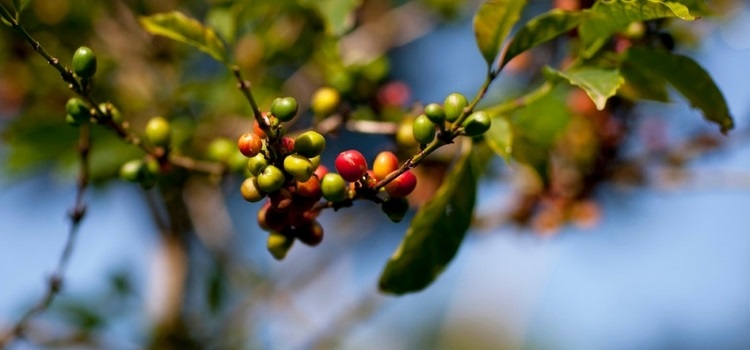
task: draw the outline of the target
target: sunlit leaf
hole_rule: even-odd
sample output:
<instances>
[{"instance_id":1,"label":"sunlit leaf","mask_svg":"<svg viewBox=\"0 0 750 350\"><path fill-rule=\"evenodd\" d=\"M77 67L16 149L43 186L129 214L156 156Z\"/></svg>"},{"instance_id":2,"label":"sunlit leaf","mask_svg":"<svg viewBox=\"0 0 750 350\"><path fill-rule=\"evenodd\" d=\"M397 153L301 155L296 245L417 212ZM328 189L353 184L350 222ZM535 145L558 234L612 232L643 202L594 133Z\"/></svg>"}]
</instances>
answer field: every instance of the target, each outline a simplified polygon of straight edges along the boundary
<instances>
[{"instance_id":1,"label":"sunlit leaf","mask_svg":"<svg viewBox=\"0 0 750 350\"><path fill-rule=\"evenodd\" d=\"M685 97L693 107L701 110L706 119L717 124L724 134L735 126L727 105L725 98L710 75L697 63L691 58L659 50L634 48L629 50L626 55L626 63L663 79L671 85Z\"/></svg>"},{"instance_id":2,"label":"sunlit leaf","mask_svg":"<svg viewBox=\"0 0 750 350\"><path fill-rule=\"evenodd\" d=\"M582 88L596 105L597 109L603 110L608 99L616 94L617 90L625 81L617 69L607 69L595 67L583 67L575 68L564 71L558 71L552 68L546 67L547 76L552 75L567 80L570 84Z\"/></svg>"},{"instance_id":3,"label":"sunlit leaf","mask_svg":"<svg viewBox=\"0 0 750 350\"><path fill-rule=\"evenodd\" d=\"M630 23L637 21L642 21L660 18L676 17L685 20L694 20L698 18L692 15L686 6L676 2L664 2L656 0L609 0L596 2L592 8L586 11L586 17L579 27L579 31L584 57L591 57L610 36L627 28Z\"/></svg>"},{"instance_id":4,"label":"sunlit leaf","mask_svg":"<svg viewBox=\"0 0 750 350\"><path fill-rule=\"evenodd\" d=\"M402 294L419 291L436 279L456 254L470 225L475 201L478 178L491 154L486 146L465 147L462 157L451 170L432 200L428 201L416 214L404 238L387 263L380 277L379 286L381 291L394 294Z\"/></svg>"},{"instance_id":5,"label":"sunlit leaf","mask_svg":"<svg viewBox=\"0 0 750 350\"><path fill-rule=\"evenodd\" d=\"M490 129L484 134L486 142L493 151L499 156L503 158L507 161L509 161L512 152L513 138L513 132L511 124L505 117L492 118L492 123Z\"/></svg>"},{"instance_id":6,"label":"sunlit leaf","mask_svg":"<svg viewBox=\"0 0 750 350\"><path fill-rule=\"evenodd\" d=\"M361 0L303 0L302 2L316 11L324 21L326 32L330 35L335 36L339 36L345 33L354 26L354 12L361 4Z\"/></svg>"},{"instance_id":7,"label":"sunlit leaf","mask_svg":"<svg viewBox=\"0 0 750 350\"><path fill-rule=\"evenodd\" d=\"M513 38L503 59L502 67L519 54L534 47L549 41L560 35L565 33L576 27L582 20L585 15L581 12L572 12L555 9L534 18L529 21L517 32Z\"/></svg>"},{"instance_id":8,"label":"sunlit leaf","mask_svg":"<svg viewBox=\"0 0 750 350\"><path fill-rule=\"evenodd\" d=\"M526 0L486 0L480 6L473 20L473 26L477 44L482 55L490 68L493 64L503 42L510 32L514 24L517 22L526 3Z\"/></svg>"},{"instance_id":9,"label":"sunlit leaf","mask_svg":"<svg viewBox=\"0 0 750 350\"><path fill-rule=\"evenodd\" d=\"M174 12L162 13L149 16L140 17L140 22L146 31L152 34L164 36L169 38L192 46L208 54L219 62L227 62L227 53L224 44L212 29L205 27L198 21L176 11Z\"/></svg>"}]
</instances>

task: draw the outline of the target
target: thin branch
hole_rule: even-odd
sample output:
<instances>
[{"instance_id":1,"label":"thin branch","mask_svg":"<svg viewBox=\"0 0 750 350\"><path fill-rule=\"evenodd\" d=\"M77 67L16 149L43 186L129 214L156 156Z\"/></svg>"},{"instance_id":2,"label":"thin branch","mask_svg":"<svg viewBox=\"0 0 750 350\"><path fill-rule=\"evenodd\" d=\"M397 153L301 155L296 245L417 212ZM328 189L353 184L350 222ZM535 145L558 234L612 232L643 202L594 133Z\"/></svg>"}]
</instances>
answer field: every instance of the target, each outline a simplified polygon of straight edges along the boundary
<instances>
[{"instance_id":1,"label":"thin branch","mask_svg":"<svg viewBox=\"0 0 750 350\"><path fill-rule=\"evenodd\" d=\"M86 206L84 200L84 195L89 183L89 156L91 144L90 127L87 123L80 127L78 148L79 158L79 171L75 201L69 213L70 227L64 246L54 271L48 280L46 291L40 300L25 313L0 339L0 348L5 348L15 341L18 337L23 337L30 321L37 315L46 311L62 289L65 272L74 249L77 235L83 218L86 212Z\"/></svg>"}]
</instances>

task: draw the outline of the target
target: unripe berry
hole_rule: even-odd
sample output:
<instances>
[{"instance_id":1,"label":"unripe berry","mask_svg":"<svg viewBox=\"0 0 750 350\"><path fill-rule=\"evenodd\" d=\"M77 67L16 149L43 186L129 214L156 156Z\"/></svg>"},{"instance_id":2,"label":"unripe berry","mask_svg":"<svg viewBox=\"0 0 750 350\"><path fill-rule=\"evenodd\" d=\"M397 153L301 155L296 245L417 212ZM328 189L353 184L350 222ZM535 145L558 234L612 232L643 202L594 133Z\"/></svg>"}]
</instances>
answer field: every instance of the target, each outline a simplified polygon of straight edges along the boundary
<instances>
[{"instance_id":1,"label":"unripe berry","mask_svg":"<svg viewBox=\"0 0 750 350\"><path fill-rule=\"evenodd\" d=\"M150 119L146 125L145 132L146 139L153 145L159 147L167 147L170 141L171 133L170 123L163 117L158 116Z\"/></svg>"},{"instance_id":2,"label":"unripe berry","mask_svg":"<svg viewBox=\"0 0 750 350\"><path fill-rule=\"evenodd\" d=\"M436 131L434 123L424 114L417 117L414 121L412 132L415 140L421 144L427 144L431 142L435 137Z\"/></svg>"},{"instance_id":3,"label":"unripe berry","mask_svg":"<svg viewBox=\"0 0 750 350\"><path fill-rule=\"evenodd\" d=\"M207 157L214 161L221 162L225 163L229 161L236 149L235 143L231 140L226 138L219 138L212 140L207 149Z\"/></svg>"},{"instance_id":4,"label":"unripe berry","mask_svg":"<svg viewBox=\"0 0 750 350\"><path fill-rule=\"evenodd\" d=\"M399 198L408 196L415 188L417 183L417 179L410 169L406 171L391 182L386 185L385 188L389 196Z\"/></svg>"},{"instance_id":5,"label":"unripe berry","mask_svg":"<svg viewBox=\"0 0 750 350\"><path fill-rule=\"evenodd\" d=\"M263 147L263 142L260 136L254 133L245 133L239 137L237 144L239 151L245 156L249 158L254 157L259 154Z\"/></svg>"},{"instance_id":6,"label":"unripe berry","mask_svg":"<svg viewBox=\"0 0 750 350\"><path fill-rule=\"evenodd\" d=\"M70 124L72 119L72 125L79 125L86 122L90 119L91 114L89 109L85 102L79 98L75 97L69 99L66 104L66 109L67 115L72 117L66 119Z\"/></svg>"},{"instance_id":7,"label":"unripe berry","mask_svg":"<svg viewBox=\"0 0 750 350\"><path fill-rule=\"evenodd\" d=\"M267 249L276 260L283 260L292 246L294 242L294 237L289 237L283 234L277 232L271 231L267 239Z\"/></svg>"},{"instance_id":8,"label":"unripe berry","mask_svg":"<svg viewBox=\"0 0 750 350\"><path fill-rule=\"evenodd\" d=\"M299 154L309 158L317 156L321 154L325 148L326 144L325 138L319 133L314 131L307 131L298 136L295 140L294 145L294 151Z\"/></svg>"},{"instance_id":9,"label":"unripe berry","mask_svg":"<svg viewBox=\"0 0 750 350\"><path fill-rule=\"evenodd\" d=\"M443 108L445 115L447 121L452 122L458 119L463 112L464 108L468 107L468 102L465 96L459 93L452 93L446 97Z\"/></svg>"},{"instance_id":10,"label":"unripe berry","mask_svg":"<svg viewBox=\"0 0 750 350\"><path fill-rule=\"evenodd\" d=\"M120 177L124 180L131 182L139 182L143 177L142 169L144 165L143 159L134 159L123 164L120 169Z\"/></svg>"},{"instance_id":11,"label":"unripe berry","mask_svg":"<svg viewBox=\"0 0 750 350\"><path fill-rule=\"evenodd\" d=\"M481 135L486 132L490 128L491 124L491 119L486 111L478 111L473 113L467 117L463 124L466 135L471 136L477 136Z\"/></svg>"},{"instance_id":12,"label":"unripe berry","mask_svg":"<svg viewBox=\"0 0 750 350\"><path fill-rule=\"evenodd\" d=\"M367 164L366 160L362 154L355 150L349 150L340 153L335 160L335 168L344 180L354 182L360 179L367 171Z\"/></svg>"},{"instance_id":13,"label":"unripe berry","mask_svg":"<svg viewBox=\"0 0 750 350\"><path fill-rule=\"evenodd\" d=\"M391 173L399 168L399 163L398 159L394 153L387 151L385 151L378 154L375 159L373 163L373 176L378 180L382 180Z\"/></svg>"},{"instance_id":14,"label":"unripe berry","mask_svg":"<svg viewBox=\"0 0 750 350\"><path fill-rule=\"evenodd\" d=\"M313 170L317 170L320 165L321 157L320 155L316 155L318 156L311 157L310 160L313 166Z\"/></svg>"},{"instance_id":15,"label":"unripe berry","mask_svg":"<svg viewBox=\"0 0 750 350\"><path fill-rule=\"evenodd\" d=\"M317 90L312 97L311 106L312 111L317 115L326 116L331 114L335 112L340 102L340 95L338 91L332 88L328 87L324 87Z\"/></svg>"},{"instance_id":16,"label":"unripe berry","mask_svg":"<svg viewBox=\"0 0 750 350\"><path fill-rule=\"evenodd\" d=\"M408 118L404 118L399 124L395 137L398 145L403 148L415 148L420 145L414 140L413 131L413 123L414 119Z\"/></svg>"},{"instance_id":17,"label":"unripe berry","mask_svg":"<svg viewBox=\"0 0 750 350\"><path fill-rule=\"evenodd\" d=\"M84 79L89 79L94 76L97 68L97 60L95 55L93 51L87 47L83 46L78 48L74 54L72 62L72 68L74 73L80 77Z\"/></svg>"},{"instance_id":18,"label":"unripe berry","mask_svg":"<svg viewBox=\"0 0 750 350\"><path fill-rule=\"evenodd\" d=\"M436 103L431 103L424 107L424 114L435 124L439 125L443 125L445 121L446 117L443 107Z\"/></svg>"},{"instance_id":19,"label":"unripe berry","mask_svg":"<svg viewBox=\"0 0 750 350\"><path fill-rule=\"evenodd\" d=\"M269 163L265 156L261 152L255 156L248 159L247 162L247 168L250 173L255 176L261 173L261 172Z\"/></svg>"},{"instance_id":20,"label":"unripe berry","mask_svg":"<svg viewBox=\"0 0 750 350\"><path fill-rule=\"evenodd\" d=\"M286 157L283 163L285 171L289 174L293 176L295 180L302 182L309 180L312 175L314 170L312 164L309 159L301 155L297 154L293 154Z\"/></svg>"},{"instance_id":21,"label":"unripe berry","mask_svg":"<svg viewBox=\"0 0 750 350\"><path fill-rule=\"evenodd\" d=\"M296 115L298 108L297 100L292 97L285 97L283 98L277 98L273 100L270 109L271 113L282 122L285 122L290 120Z\"/></svg>"},{"instance_id":22,"label":"unripe berry","mask_svg":"<svg viewBox=\"0 0 750 350\"><path fill-rule=\"evenodd\" d=\"M122 121L122 116L120 112L112 103L107 102L105 103L100 103L98 106L100 110L105 116L109 115L113 121L117 123L121 123Z\"/></svg>"},{"instance_id":23,"label":"unripe berry","mask_svg":"<svg viewBox=\"0 0 750 350\"><path fill-rule=\"evenodd\" d=\"M242 197L249 202L257 202L261 200L265 197L265 194L260 191L257 184L257 177L252 177L244 180L242 184L240 189Z\"/></svg>"},{"instance_id":24,"label":"unripe berry","mask_svg":"<svg viewBox=\"0 0 750 350\"><path fill-rule=\"evenodd\" d=\"M283 172L280 169L273 165L267 165L257 177L257 183L260 190L266 193L271 193L276 191L282 187L285 181L285 177Z\"/></svg>"},{"instance_id":25,"label":"unripe berry","mask_svg":"<svg viewBox=\"0 0 750 350\"><path fill-rule=\"evenodd\" d=\"M321 191L324 198L329 201L334 202L338 202L344 200L347 196L348 192L345 180L338 174L334 173L326 173L323 177L321 181Z\"/></svg>"},{"instance_id":26,"label":"unripe berry","mask_svg":"<svg viewBox=\"0 0 750 350\"><path fill-rule=\"evenodd\" d=\"M396 197L391 197L382 203L382 208L383 212L387 215L392 222L397 223L403 220L404 217L408 211L409 207L408 199Z\"/></svg>"}]
</instances>

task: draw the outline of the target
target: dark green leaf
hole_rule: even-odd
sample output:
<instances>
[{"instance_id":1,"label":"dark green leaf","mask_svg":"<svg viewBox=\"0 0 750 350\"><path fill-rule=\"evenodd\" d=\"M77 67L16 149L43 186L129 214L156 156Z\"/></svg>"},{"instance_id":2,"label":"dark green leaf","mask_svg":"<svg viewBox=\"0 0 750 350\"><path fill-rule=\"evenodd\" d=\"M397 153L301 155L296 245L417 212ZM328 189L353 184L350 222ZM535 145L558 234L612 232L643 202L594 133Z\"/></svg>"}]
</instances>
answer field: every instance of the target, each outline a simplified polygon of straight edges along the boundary
<instances>
[{"instance_id":1,"label":"dark green leaf","mask_svg":"<svg viewBox=\"0 0 750 350\"><path fill-rule=\"evenodd\" d=\"M625 81L617 69L607 69L595 67L585 67L574 68L564 71L558 71L552 68L546 67L546 75L551 75L555 78L561 78L566 80L571 84L579 87L583 89L596 105L598 110L603 110L609 97L614 96L619 88Z\"/></svg>"},{"instance_id":2,"label":"dark green leaf","mask_svg":"<svg viewBox=\"0 0 750 350\"><path fill-rule=\"evenodd\" d=\"M555 9L534 18L525 24L514 36L503 59L502 67L516 56L523 52L553 39L560 35L569 31L578 25L583 19L583 12L572 12Z\"/></svg>"},{"instance_id":3,"label":"dark green leaf","mask_svg":"<svg viewBox=\"0 0 750 350\"><path fill-rule=\"evenodd\" d=\"M584 57L591 57L611 35L623 30L632 22L663 18L675 17L687 20L694 20L698 18L692 15L687 7L677 2L665 2L654 0L613 0L609 1L599 1L590 9L586 11L587 16L580 25L579 30Z\"/></svg>"},{"instance_id":4,"label":"dark green leaf","mask_svg":"<svg viewBox=\"0 0 750 350\"><path fill-rule=\"evenodd\" d=\"M667 89L667 85L663 78L646 70L639 69L626 62L620 68L620 72L626 81L617 93L632 100L644 99L662 102L668 102L669 98Z\"/></svg>"},{"instance_id":5,"label":"dark green leaf","mask_svg":"<svg viewBox=\"0 0 750 350\"><path fill-rule=\"evenodd\" d=\"M486 0L480 6L473 20L473 26L477 44L482 55L491 69L497 55L504 40L508 35L514 24L517 22L526 3L526 0Z\"/></svg>"},{"instance_id":6,"label":"dark green leaf","mask_svg":"<svg viewBox=\"0 0 750 350\"><path fill-rule=\"evenodd\" d=\"M13 0L12 3L17 13L21 13L26 6L29 2L31 0Z\"/></svg>"},{"instance_id":7,"label":"dark green leaf","mask_svg":"<svg viewBox=\"0 0 750 350\"><path fill-rule=\"evenodd\" d=\"M162 13L149 16L140 17L140 22L146 31L152 34L164 36L169 38L192 46L208 54L218 61L227 63L227 53L224 44L212 29L203 26L200 22L176 11L174 12Z\"/></svg>"},{"instance_id":8,"label":"dark green leaf","mask_svg":"<svg viewBox=\"0 0 750 350\"><path fill-rule=\"evenodd\" d=\"M511 123L504 117L492 118L492 123L490 129L485 134L485 139L490 148L499 156L503 158L507 161L509 161L512 152L513 134Z\"/></svg>"},{"instance_id":9,"label":"dark green leaf","mask_svg":"<svg viewBox=\"0 0 750 350\"><path fill-rule=\"evenodd\" d=\"M697 63L689 57L673 54L665 51L633 48L628 50L625 63L633 65L637 69L641 69L655 76L662 78L682 94L690 103L693 107L701 110L706 119L717 124L724 134L734 127L734 122L723 95L709 74Z\"/></svg>"},{"instance_id":10,"label":"dark green leaf","mask_svg":"<svg viewBox=\"0 0 750 350\"><path fill-rule=\"evenodd\" d=\"M462 157L453 168L433 198L418 211L401 243L387 263L380 277L379 287L384 292L395 294L402 294L419 291L436 279L455 255L471 222L475 199L478 179L491 153L486 147L471 147L467 146Z\"/></svg>"},{"instance_id":11,"label":"dark green leaf","mask_svg":"<svg viewBox=\"0 0 750 350\"><path fill-rule=\"evenodd\" d=\"M304 0L303 3L317 12L323 20L328 34L334 36L339 36L347 32L354 24L354 12L361 4L361 0Z\"/></svg>"}]
</instances>

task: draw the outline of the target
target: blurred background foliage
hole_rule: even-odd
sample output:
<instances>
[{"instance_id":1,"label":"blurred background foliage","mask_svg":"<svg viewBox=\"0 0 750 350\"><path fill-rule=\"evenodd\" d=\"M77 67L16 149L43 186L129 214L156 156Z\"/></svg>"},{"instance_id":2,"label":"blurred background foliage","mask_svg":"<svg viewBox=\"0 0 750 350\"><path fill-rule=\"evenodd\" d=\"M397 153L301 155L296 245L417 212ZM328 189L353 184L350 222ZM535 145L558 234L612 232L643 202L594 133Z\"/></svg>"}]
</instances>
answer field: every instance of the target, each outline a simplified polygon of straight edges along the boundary
<instances>
[{"instance_id":1,"label":"blurred background foliage","mask_svg":"<svg viewBox=\"0 0 750 350\"><path fill-rule=\"evenodd\" d=\"M370 160L380 150L394 150L405 159L417 148L405 129L426 98L397 75L416 60L441 60L440 55L404 58L398 51L433 31L462 29L478 2L441 0L344 1L280 0L234 1L31 0L22 16L22 24L65 64L80 45L90 46L99 56L99 69L92 94L98 101L110 101L123 113L131 130L140 131L153 115L168 117L174 129L173 148L190 157L207 160L210 142L221 137L233 139L253 126L249 107L226 68L194 48L147 34L138 23L138 17L178 10L214 28L227 45L232 60L252 83L254 95L264 111L277 96L296 96L304 112L318 86L332 86L344 96L340 113L348 119L382 122L391 132L359 135L339 125L332 131L331 150L356 145ZM35 322L22 346L107 348L274 348L287 343L270 340L277 331L261 325L269 312L282 322L311 316L287 305L293 303L311 309L321 295L336 299L337 291L323 287L344 252L380 265L405 228L404 224L384 228L382 214L363 202L343 215L324 215L335 242L294 258L294 269L273 267L257 241L243 236L256 234L254 210L237 197L243 157L229 166L237 171L223 179L178 173L162 181L160 190L140 191L128 200L134 205L146 209L154 223L145 226L160 247L155 254L170 262L148 266L151 272L111 271L106 288L77 295L66 295L55 304L48 318L58 321ZM681 139L678 150L665 141L666 125L659 119L644 119L634 109L631 97L658 94L625 88L600 112L582 90L561 85L541 99L493 124L511 130L512 138L494 140L495 153L507 152L513 171L498 159L487 171L491 183L511 184L506 203L474 217L475 227L488 230L510 222L540 234L556 234L568 221L580 227L596 227L602 212L595 193L602 184L637 186L649 184L649 171L643 155L656 158L677 181L689 160L726 143L713 129L704 128ZM77 131L64 123L64 106L71 93L53 70L10 30L0 30L0 117L2 176L8 187L37 176L72 179L75 170ZM373 315L387 301L374 293L373 280L357 280L345 299L352 302L308 324L303 333L310 335L300 348L329 348L338 344L342 335ZM575 34L570 35L514 58L481 107L490 107L539 85L543 65L563 66L570 60ZM92 128L91 177L98 191L108 191L124 162L143 156L141 151L125 143L109 130ZM661 20L644 23L650 45L683 52L699 45L706 27ZM441 182L457 150L446 147L417 169L420 185L410 200L415 207L429 199ZM594 1L531 1L523 16L524 20L555 7L573 10L591 6ZM438 347L433 309L416 329L411 346ZM721 20L743 5L738 1L721 0L704 7L701 1L680 1ZM308 111L293 121L292 131L321 125ZM175 216L187 222L176 246L167 232ZM156 298L137 280L152 272L156 276ZM623 32L608 43L613 53L631 44ZM126 334L127 343L107 343L113 328ZM473 325L458 324L450 332L473 335ZM148 316L138 310L157 299ZM166 280L172 273L177 276L177 287ZM431 84L431 76L422 76L421 84ZM332 151L322 161L332 165ZM478 54L467 61L479 65ZM443 96L455 88L448 86L442 89ZM463 40L474 40L466 31ZM453 50L447 41L443 50Z\"/></svg>"}]
</instances>

